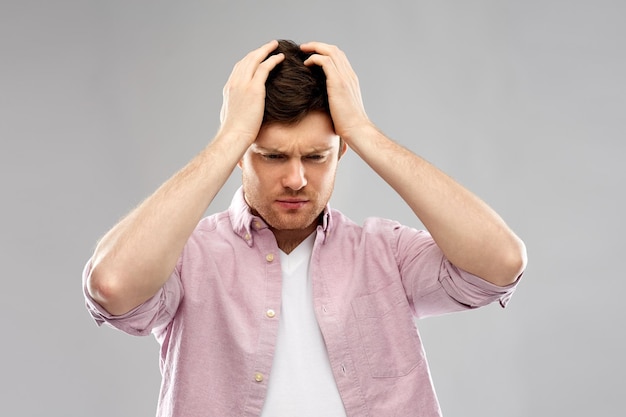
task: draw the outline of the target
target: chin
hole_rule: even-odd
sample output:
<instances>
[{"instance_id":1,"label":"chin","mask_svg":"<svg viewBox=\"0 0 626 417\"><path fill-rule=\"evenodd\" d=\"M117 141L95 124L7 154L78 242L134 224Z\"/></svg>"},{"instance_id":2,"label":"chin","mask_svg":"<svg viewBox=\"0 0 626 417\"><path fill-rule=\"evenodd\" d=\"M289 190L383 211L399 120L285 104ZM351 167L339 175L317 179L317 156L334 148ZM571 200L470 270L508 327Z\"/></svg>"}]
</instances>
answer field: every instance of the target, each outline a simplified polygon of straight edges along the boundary
<instances>
[{"instance_id":1,"label":"chin","mask_svg":"<svg viewBox=\"0 0 626 417\"><path fill-rule=\"evenodd\" d=\"M304 216L298 216L298 218L285 218L289 216L282 215L277 216L270 216L264 220L272 227L277 230L289 231L290 230L302 230L307 228L314 222L318 216L317 215L313 216L312 215Z\"/></svg>"}]
</instances>

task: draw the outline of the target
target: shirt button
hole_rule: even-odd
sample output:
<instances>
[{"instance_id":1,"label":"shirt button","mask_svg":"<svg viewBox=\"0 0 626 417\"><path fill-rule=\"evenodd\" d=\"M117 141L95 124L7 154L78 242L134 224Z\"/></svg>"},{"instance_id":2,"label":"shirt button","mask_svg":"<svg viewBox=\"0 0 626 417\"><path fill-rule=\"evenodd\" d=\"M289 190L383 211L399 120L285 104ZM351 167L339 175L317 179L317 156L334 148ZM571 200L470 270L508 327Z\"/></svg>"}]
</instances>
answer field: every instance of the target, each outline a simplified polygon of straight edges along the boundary
<instances>
[{"instance_id":1,"label":"shirt button","mask_svg":"<svg viewBox=\"0 0 626 417\"><path fill-rule=\"evenodd\" d=\"M251 239L251 235L248 233L246 233L244 237L245 240L248 241Z\"/></svg>"},{"instance_id":2,"label":"shirt button","mask_svg":"<svg viewBox=\"0 0 626 417\"><path fill-rule=\"evenodd\" d=\"M261 224L259 221L255 221L254 224L253 224L256 229L260 229L262 225Z\"/></svg>"},{"instance_id":3,"label":"shirt button","mask_svg":"<svg viewBox=\"0 0 626 417\"><path fill-rule=\"evenodd\" d=\"M268 309L266 312L266 316L269 318L274 318L276 314L274 310L272 309Z\"/></svg>"},{"instance_id":4,"label":"shirt button","mask_svg":"<svg viewBox=\"0 0 626 417\"><path fill-rule=\"evenodd\" d=\"M268 262L272 262L274 259L274 255L271 253L266 255L266 259Z\"/></svg>"},{"instance_id":5,"label":"shirt button","mask_svg":"<svg viewBox=\"0 0 626 417\"><path fill-rule=\"evenodd\" d=\"M258 382L262 382L264 378L263 374L259 373L255 373L254 378L255 381Z\"/></svg>"}]
</instances>

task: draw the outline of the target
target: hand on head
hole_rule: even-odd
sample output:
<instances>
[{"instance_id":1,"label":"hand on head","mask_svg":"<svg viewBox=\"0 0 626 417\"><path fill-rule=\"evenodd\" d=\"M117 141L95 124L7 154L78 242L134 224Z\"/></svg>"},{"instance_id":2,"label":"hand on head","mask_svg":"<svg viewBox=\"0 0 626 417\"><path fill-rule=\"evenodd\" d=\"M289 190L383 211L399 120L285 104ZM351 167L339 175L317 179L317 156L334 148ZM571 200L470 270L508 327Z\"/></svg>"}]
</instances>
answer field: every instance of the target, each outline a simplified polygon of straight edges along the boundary
<instances>
[{"instance_id":1,"label":"hand on head","mask_svg":"<svg viewBox=\"0 0 626 417\"><path fill-rule=\"evenodd\" d=\"M317 65L322 68L326 76L326 81L330 111L334 124L336 133L344 139L349 144L352 139L358 136L358 130L371 124L364 108L358 78L344 52L336 46L318 42L309 42L301 45L301 49L312 55L303 63L308 66Z\"/></svg>"},{"instance_id":2,"label":"hand on head","mask_svg":"<svg viewBox=\"0 0 626 417\"><path fill-rule=\"evenodd\" d=\"M223 90L223 103L220 115L221 131L228 131L252 143L256 138L262 123L265 97L265 83L271 70L275 68L284 58L284 54L268 55L277 48L278 42L274 40L247 54L247 55L235 65Z\"/></svg>"},{"instance_id":3,"label":"hand on head","mask_svg":"<svg viewBox=\"0 0 626 417\"><path fill-rule=\"evenodd\" d=\"M230 132L252 144L264 122L264 117L269 117L270 123L275 122L289 124L296 122L309 113L315 111L330 112L336 133L349 143L354 138L359 137L359 129L371 125L363 105L358 79L345 54L335 46L319 42L308 42L299 46L289 41L280 41L273 40L248 54L236 64L224 88L224 100L221 112L221 130ZM302 71L303 66L309 67L318 66L323 72ZM279 71L274 78L270 75L282 62L284 69ZM276 82L276 77L282 78Z\"/></svg>"}]
</instances>

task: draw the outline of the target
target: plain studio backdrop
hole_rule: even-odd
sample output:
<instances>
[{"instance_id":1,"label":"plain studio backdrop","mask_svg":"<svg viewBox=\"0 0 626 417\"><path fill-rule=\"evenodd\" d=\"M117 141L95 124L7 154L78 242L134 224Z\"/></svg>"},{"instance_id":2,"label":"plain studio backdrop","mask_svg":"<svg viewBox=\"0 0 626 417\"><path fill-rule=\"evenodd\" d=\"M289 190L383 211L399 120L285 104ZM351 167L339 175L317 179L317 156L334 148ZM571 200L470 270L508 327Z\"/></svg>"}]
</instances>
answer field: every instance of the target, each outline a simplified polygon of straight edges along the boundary
<instances>
[{"instance_id":1,"label":"plain studio backdrop","mask_svg":"<svg viewBox=\"0 0 626 417\"><path fill-rule=\"evenodd\" d=\"M489 0L283 1L1 1L0 6L0 147L2 298L0 305L0 416L109 417L154 416L160 380L157 343L152 337L136 338L94 324L86 312L81 291L81 269L104 232L204 147L218 129L222 87L236 61L269 39L318 40L339 45L346 52L360 78L366 108L371 119L391 137L444 170L493 206L527 243L530 260L523 282L506 310L494 305L476 311L422 320L419 325L445 417L623 416L626 339L621 294L625 290L624 197L626 134L626 3L619 1ZM422 227L403 201L351 151L341 162L332 204L359 222L371 215L393 218L411 226ZM237 169L208 211L225 209L241 179Z\"/></svg>"}]
</instances>

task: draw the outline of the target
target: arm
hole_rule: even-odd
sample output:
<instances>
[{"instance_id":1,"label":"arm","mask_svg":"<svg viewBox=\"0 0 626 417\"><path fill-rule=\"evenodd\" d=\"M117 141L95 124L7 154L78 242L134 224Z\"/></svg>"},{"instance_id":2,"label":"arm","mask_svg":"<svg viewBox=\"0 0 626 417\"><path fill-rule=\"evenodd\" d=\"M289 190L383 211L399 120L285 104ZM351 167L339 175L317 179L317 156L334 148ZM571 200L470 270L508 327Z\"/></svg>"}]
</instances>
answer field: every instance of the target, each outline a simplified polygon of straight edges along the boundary
<instances>
[{"instance_id":1,"label":"arm","mask_svg":"<svg viewBox=\"0 0 626 417\"><path fill-rule=\"evenodd\" d=\"M513 283L524 269L526 262L526 253L524 244L510 229L495 211L473 194L444 173L423 159L389 139L376 128L366 115L362 101L358 80L344 53L334 46L313 42L302 45L303 51L314 53L305 63L309 65L319 65L325 70L330 107L337 134L404 199L428 230L447 258L458 267L497 285L503 286Z\"/></svg>"},{"instance_id":2,"label":"arm","mask_svg":"<svg viewBox=\"0 0 626 417\"><path fill-rule=\"evenodd\" d=\"M170 276L187 240L217 193L221 188L246 150L256 138L262 121L265 95L265 82L269 73L284 57L280 54L265 59L278 45L273 41L251 52L235 66L225 87L220 129L210 144L183 168L109 231L99 242L92 258L92 269L86 285L89 294L111 314L118 315L128 312L154 295Z\"/></svg>"}]
</instances>

